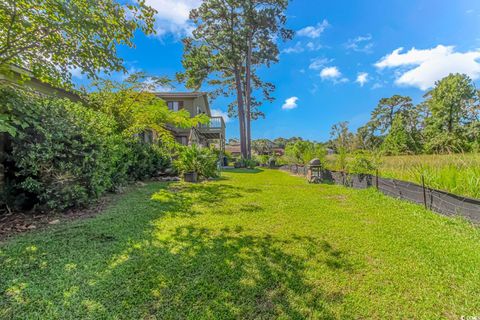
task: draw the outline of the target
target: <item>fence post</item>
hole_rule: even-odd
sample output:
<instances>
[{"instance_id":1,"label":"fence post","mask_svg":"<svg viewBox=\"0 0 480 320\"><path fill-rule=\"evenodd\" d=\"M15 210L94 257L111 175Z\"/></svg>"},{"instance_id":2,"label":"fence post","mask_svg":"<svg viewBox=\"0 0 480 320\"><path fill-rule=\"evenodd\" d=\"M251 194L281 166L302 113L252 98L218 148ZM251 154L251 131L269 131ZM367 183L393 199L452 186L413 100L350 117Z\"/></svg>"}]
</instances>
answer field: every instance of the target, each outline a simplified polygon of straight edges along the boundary
<instances>
[{"instance_id":1,"label":"fence post","mask_svg":"<svg viewBox=\"0 0 480 320\"><path fill-rule=\"evenodd\" d=\"M379 172L377 168L376 171L376 180L375 178L376 182L376 188L378 192L379 189Z\"/></svg>"},{"instance_id":2,"label":"fence post","mask_svg":"<svg viewBox=\"0 0 480 320\"><path fill-rule=\"evenodd\" d=\"M425 209L428 209L427 204L426 194L425 183L424 176L422 173L421 177L423 193L424 203Z\"/></svg>"}]
</instances>

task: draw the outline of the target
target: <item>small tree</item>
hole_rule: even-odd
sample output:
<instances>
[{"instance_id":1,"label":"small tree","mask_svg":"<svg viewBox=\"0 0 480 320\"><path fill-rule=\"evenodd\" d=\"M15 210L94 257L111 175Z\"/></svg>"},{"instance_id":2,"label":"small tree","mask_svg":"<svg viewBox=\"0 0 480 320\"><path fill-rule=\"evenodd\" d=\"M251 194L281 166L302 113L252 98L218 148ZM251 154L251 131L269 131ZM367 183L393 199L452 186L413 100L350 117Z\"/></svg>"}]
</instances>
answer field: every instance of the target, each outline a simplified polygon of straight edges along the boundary
<instances>
[{"instance_id":1,"label":"small tree","mask_svg":"<svg viewBox=\"0 0 480 320\"><path fill-rule=\"evenodd\" d=\"M430 113L425 130L427 139L426 147L428 152L452 152L465 151L469 150L472 142L470 137L478 136L475 129L478 122L479 109L478 104L478 94L472 81L468 76L461 74L452 74L437 82L435 88L429 92L427 102Z\"/></svg>"},{"instance_id":2,"label":"small tree","mask_svg":"<svg viewBox=\"0 0 480 320\"><path fill-rule=\"evenodd\" d=\"M298 142L286 144L285 154L289 162L293 164L301 164L305 165L309 163L312 159L317 158L324 162L326 154L325 148L320 144L308 141L296 141Z\"/></svg>"},{"instance_id":3,"label":"small tree","mask_svg":"<svg viewBox=\"0 0 480 320\"><path fill-rule=\"evenodd\" d=\"M350 132L348 127L349 123L347 122L339 122L341 123L334 124L331 129L330 136L330 144L333 149L338 153L342 152L347 152L351 151L354 140L354 135Z\"/></svg>"},{"instance_id":4,"label":"small tree","mask_svg":"<svg viewBox=\"0 0 480 320\"><path fill-rule=\"evenodd\" d=\"M411 135L407 130L406 122L402 114L397 114L394 120L391 128L383 143L381 148L384 153L388 155L392 155L409 154L416 153L417 149L416 144Z\"/></svg>"},{"instance_id":5,"label":"small tree","mask_svg":"<svg viewBox=\"0 0 480 320\"><path fill-rule=\"evenodd\" d=\"M410 97L406 96L395 95L389 98L385 98L381 99L377 107L373 110L369 124L373 128L374 132L378 130L381 134L386 134L393 124L394 119L397 113L408 113L414 106Z\"/></svg>"},{"instance_id":6,"label":"small tree","mask_svg":"<svg viewBox=\"0 0 480 320\"><path fill-rule=\"evenodd\" d=\"M185 110L181 110L176 112L169 110L165 102L152 93L156 86L168 84L168 80L164 78L150 77L143 73L134 73L122 82L118 82L110 80L101 80L93 82L93 86L96 90L90 93L86 94L85 99L91 108L101 111L114 117L119 126L119 130L126 136L130 137L151 130L155 131L160 137L163 143L173 144L174 140L170 130L168 130L167 125L184 128L190 128L199 124L208 122L208 118L204 115L198 115L191 119L189 112Z\"/></svg>"}]
</instances>

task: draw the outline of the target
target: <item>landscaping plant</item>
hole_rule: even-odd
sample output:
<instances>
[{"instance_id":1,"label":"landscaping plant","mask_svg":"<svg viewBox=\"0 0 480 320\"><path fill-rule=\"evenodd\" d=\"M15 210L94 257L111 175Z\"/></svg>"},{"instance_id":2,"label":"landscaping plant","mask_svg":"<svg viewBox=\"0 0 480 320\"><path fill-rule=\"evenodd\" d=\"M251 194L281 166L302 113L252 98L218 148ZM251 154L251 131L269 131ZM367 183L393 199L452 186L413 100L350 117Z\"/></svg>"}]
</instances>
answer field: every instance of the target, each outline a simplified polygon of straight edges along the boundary
<instances>
[{"instance_id":1,"label":"landscaping plant","mask_svg":"<svg viewBox=\"0 0 480 320\"><path fill-rule=\"evenodd\" d=\"M153 143L142 142L137 136L127 134L119 130L117 122L112 116L66 99L46 98L26 91L3 86L0 90L1 110L0 129L8 134L9 145L6 151L6 187L1 198L10 206L21 209L63 210L87 205L108 191L114 191L119 187L125 185L128 181L148 178L166 170L171 164L171 155L160 141Z\"/></svg>"},{"instance_id":2,"label":"landscaping plant","mask_svg":"<svg viewBox=\"0 0 480 320\"><path fill-rule=\"evenodd\" d=\"M197 174L201 178L209 178L216 177L218 174L217 166L218 162L218 155L212 150L208 148L203 148L194 144L190 146L180 146L179 149L178 158L174 161L174 165L177 170L183 175L193 173Z\"/></svg>"},{"instance_id":3,"label":"landscaping plant","mask_svg":"<svg viewBox=\"0 0 480 320\"><path fill-rule=\"evenodd\" d=\"M8 125L14 128L11 136L10 149L7 153L7 182L16 205L22 207L36 207L61 210L84 205L95 199L108 190L112 190L115 184L123 183L127 180L128 162L125 161L129 152L121 136L117 134L115 121L107 115L85 108L79 103L74 103L66 99L55 99L43 98L2 86L0 93L3 112L8 118Z\"/></svg>"}]
</instances>

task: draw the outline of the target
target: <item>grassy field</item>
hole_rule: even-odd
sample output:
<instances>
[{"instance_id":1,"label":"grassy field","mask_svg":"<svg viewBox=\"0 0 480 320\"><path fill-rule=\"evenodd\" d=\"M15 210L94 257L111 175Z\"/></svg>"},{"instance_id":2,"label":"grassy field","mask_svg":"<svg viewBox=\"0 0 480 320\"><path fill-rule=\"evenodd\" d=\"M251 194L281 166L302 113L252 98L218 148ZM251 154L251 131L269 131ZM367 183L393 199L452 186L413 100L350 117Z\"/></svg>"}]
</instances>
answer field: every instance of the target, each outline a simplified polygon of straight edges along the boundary
<instances>
[{"instance_id":1,"label":"grassy field","mask_svg":"<svg viewBox=\"0 0 480 320\"><path fill-rule=\"evenodd\" d=\"M393 178L406 181L414 182L420 184L422 175L424 176L426 185L432 188L447 191L456 194L480 199L480 154L454 154L452 155L428 155L398 156L382 157L379 164L379 174L384 177ZM328 165L334 169L335 165L335 158L330 156L327 160Z\"/></svg>"},{"instance_id":2,"label":"grassy field","mask_svg":"<svg viewBox=\"0 0 480 320\"><path fill-rule=\"evenodd\" d=\"M302 179L279 171L257 170L252 172L234 171L224 173L222 180L195 185L151 183L126 195L104 213L94 218L57 225L12 239L0 246L0 319L349 319L433 319L480 315L480 231L464 221L442 217L415 205L386 197L371 190L356 190L330 185L309 185Z\"/></svg>"},{"instance_id":3,"label":"grassy field","mask_svg":"<svg viewBox=\"0 0 480 320\"><path fill-rule=\"evenodd\" d=\"M386 157L382 158L381 164L379 170L382 176L420 183L422 174L425 178L425 182L429 187L447 191L455 194L467 196L480 199L480 154L461 154L457 155L430 155L408 156Z\"/></svg>"}]
</instances>

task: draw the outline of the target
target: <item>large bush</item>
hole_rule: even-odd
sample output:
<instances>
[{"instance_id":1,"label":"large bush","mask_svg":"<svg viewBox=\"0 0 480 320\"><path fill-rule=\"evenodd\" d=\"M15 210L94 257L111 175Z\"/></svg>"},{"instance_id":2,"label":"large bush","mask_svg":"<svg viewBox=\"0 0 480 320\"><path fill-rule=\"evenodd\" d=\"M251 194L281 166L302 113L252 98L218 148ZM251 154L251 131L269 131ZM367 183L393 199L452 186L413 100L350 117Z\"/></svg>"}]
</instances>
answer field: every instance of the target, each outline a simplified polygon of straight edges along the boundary
<instances>
[{"instance_id":1,"label":"large bush","mask_svg":"<svg viewBox=\"0 0 480 320\"><path fill-rule=\"evenodd\" d=\"M196 145L188 146L182 146L179 153L178 158L174 161L175 166L180 173L191 173L196 172L200 177L207 178L214 177L218 175L217 168L218 158L218 154L214 151L208 148L201 148Z\"/></svg>"},{"instance_id":2,"label":"large bush","mask_svg":"<svg viewBox=\"0 0 480 320\"><path fill-rule=\"evenodd\" d=\"M170 152L164 148L156 144L142 143L134 139L129 141L128 146L130 150L129 160L130 164L128 174L134 180L142 180L157 175L168 168L171 167L172 163Z\"/></svg>"},{"instance_id":3,"label":"large bush","mask_svg":"<svg viewBox=\"0 0 480 320\"><path fill-rule=\"evenodd\" d=\"M127 180L129 151L122 139L115 131L115 122L110 117L83 107L80 103L74 103L65 99L49 99L3 87L0 91L0 98L2 102L2 113L9 116L6 124L14 129L10 131L11 145L7 154L8 164L8 189L17 199L24 199L23 203L15 203L24 207L38 206L47 209L55 209L62 210L67 208L85 205L106 191Z\"/></svg>"},{"instance_id":4,"label":"large bush","mask_svg":"<svg viewBox=\"0 0 480 320\"><path fill-rule=\"evenodd\" d=\"M298 164L305 165L309 163L312 159L317 158L324 162L326 154L325 148L320 144L308 141L295 141L297 142L287 144L285 151L285 157L286 161L290 164Z\"/></svg>"}]
</instances>

